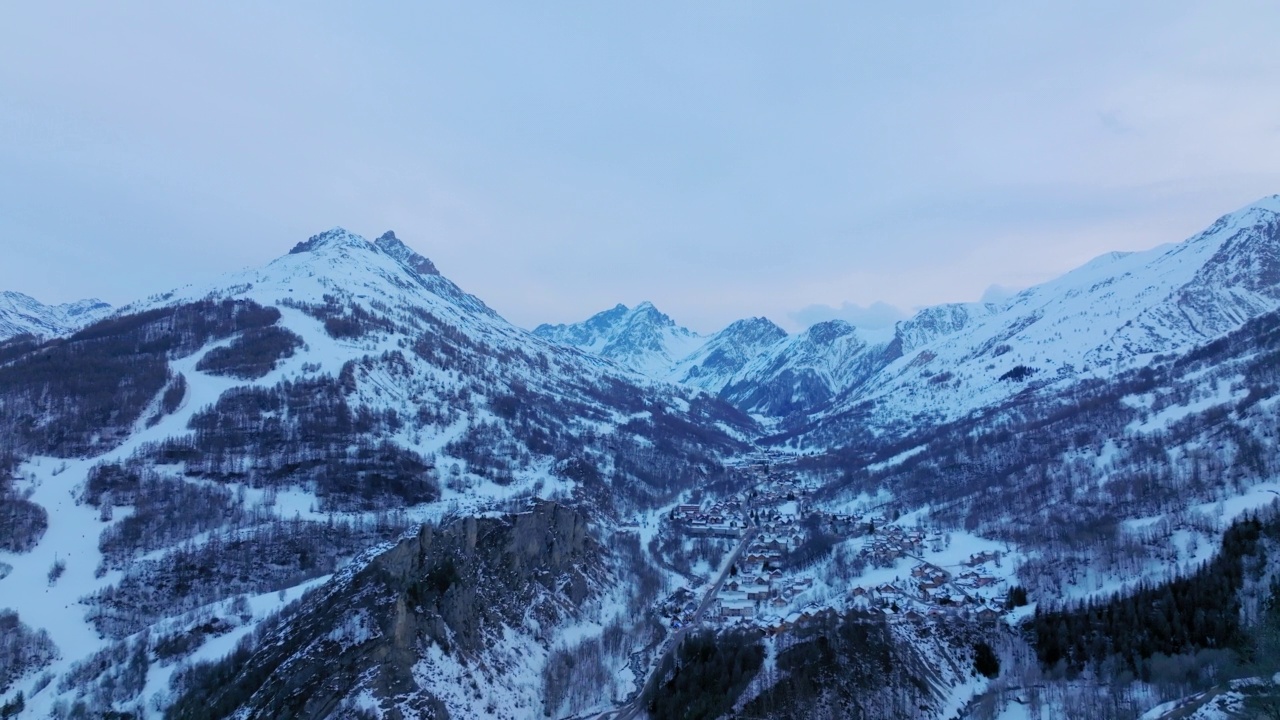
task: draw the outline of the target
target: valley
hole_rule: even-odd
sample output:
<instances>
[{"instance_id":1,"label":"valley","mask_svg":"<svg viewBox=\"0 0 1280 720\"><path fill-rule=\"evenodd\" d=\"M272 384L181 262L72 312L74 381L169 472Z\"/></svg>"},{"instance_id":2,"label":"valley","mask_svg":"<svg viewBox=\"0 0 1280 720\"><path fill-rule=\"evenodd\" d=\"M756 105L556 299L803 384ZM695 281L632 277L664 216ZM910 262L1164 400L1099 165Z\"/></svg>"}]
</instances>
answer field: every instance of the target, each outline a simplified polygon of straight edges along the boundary
<instances>
[{"instance_id":1,"label":"valley","mask_svg":"<svg viewBox=\"0 0 1280 720\"><path fill-rule=\"evenodd\" d=\"M617 306L578 324L516 328L390 232L370 241L339 228L315 235L265 266L109 309L92 303L43 312L23 299L24 325L0 312L0 648L0 717L611 718L678 717L1162 718L1159 705L1275 672L1268 654L1275 624L1280 481L1280 198L1271 197L1225 216L1192 238L1142 253L1108 255L1002 302L929 307L883 331L827 320L790 335L764 318L743 319L707 336L684 329L652 305ZM1093 626L1146 592L1165 613L1147 642L1112 646ZM1225 557L1238 559L1204 595L1235 614L1218 618L1195 592L1173 592ZM1091 633L1089 646L1058 651L1046 617ZM1247 702L1267 703L1274 693L1262 682Z\"/></svg>"}]
</instances>

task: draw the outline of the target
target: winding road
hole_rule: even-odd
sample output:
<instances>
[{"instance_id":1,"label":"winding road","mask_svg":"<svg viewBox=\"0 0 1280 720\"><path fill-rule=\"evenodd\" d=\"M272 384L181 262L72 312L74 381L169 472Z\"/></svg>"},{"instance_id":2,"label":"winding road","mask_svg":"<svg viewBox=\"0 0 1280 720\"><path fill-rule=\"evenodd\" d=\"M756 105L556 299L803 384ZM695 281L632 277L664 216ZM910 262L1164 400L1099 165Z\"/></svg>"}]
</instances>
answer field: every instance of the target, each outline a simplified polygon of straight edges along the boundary
<instances>
[{"instance_id":1,"label":"winding road","mask_svg":"<svg viewBox=\"0 0 1280 720\"><path fill-rule=\"evenodd\" d=\"M704 613L714 600L735 565L758 531L756 525L748 525L739 543L730 556L711 588L705 593L701 603L688 623L669 637L662 652L652 665L648 676L642 687L628 703L619 708L593 716L598 720L633 720L644 713L644 699L659 679L658 675L666 660L679 646L688 631L698 626ZM744 502L744 517L750 522L750 515Z\"/></svg>"}]
</instances>

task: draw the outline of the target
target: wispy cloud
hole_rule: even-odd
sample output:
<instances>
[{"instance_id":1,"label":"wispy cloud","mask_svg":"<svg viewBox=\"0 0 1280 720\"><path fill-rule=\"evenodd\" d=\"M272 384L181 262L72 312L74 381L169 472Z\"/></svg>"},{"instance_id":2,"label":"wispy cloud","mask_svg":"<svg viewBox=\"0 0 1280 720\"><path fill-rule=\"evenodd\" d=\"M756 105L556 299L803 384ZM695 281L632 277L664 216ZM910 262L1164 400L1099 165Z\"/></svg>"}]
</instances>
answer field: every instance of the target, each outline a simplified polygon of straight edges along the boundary
<instances>
[{"instance_id":1,"label":"wispy cloud","mask_svg":"<svg viewBox=\"0 0 1280 720\"><path fill-rule=\"evenodd\" d=\"M880 329L893 326L896 322L908 318L907 314L898 308L883 302L875 302L866 307L845 301L838 308L827 305L813 304L788 314L791 319L803 327L807 327L815 323L835 319L844 320L857 327L867 329Z\"/></svg>"}]
</instances>

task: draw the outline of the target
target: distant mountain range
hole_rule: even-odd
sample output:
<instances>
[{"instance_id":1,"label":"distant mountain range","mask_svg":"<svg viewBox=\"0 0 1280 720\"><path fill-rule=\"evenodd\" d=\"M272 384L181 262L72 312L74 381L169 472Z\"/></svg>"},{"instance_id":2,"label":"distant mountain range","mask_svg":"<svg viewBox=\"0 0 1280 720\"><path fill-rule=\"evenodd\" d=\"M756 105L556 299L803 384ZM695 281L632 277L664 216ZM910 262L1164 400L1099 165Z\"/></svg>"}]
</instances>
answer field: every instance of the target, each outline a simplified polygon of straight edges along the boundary
<instances>
[{"instance_id":1,"label":"distant mountain range","mask_svg":"<svg viewBox=\"0 0 1280 720\"><path fill-rule=\"evenodd\" d=\"M792 337L763 317L739 321L710 336L700 336L680 326L647 302L631 310L621 305L576 324L537 327L533 334L597 355L635 372L708 390L767 423L795 426L871 402L885 423L925 413L937 421L954 419L1023 391L1023 382L1008 382L1010 374L1042 384L1065 385L1150 361L1156 356L1183 351L1238 328L1249 319L1280 308L1280 196L1272 196L1219 219L1205 231L1185 241L1137 253L1110 252L1055 280L1024 290L1003 303L958 303L925 308L888 331L865 331L838 320L819 323Z\"/></svg>"},{"instance_id":2,"label":"distant mountain range","mask_svg":"<svg viewBox=\"0 0 1280 720\"><path fill-rule=\"evenodd\" d=\"M23 334L31 334L46 337L64 335L103 317L111 311L111 305L96 299L89 299L57 305L46 305L24 294L11 291L0 291L0 340Z\"/></svg>"}]
</instances>

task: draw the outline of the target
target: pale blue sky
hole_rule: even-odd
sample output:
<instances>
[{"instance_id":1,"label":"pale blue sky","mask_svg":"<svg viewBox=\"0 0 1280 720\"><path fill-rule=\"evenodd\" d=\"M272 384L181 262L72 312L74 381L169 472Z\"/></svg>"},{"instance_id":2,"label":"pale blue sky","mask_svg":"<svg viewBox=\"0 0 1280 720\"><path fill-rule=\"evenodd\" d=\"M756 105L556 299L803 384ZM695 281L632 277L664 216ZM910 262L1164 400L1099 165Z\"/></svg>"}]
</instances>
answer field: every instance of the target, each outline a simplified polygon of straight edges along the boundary
<instances>
[{"instance_id":1,"label":"pale blue sky","mask_svg":"<svg viewBox=\"0 0 1280 720\"><path fill-rule=\"evenodd\" d=\"M1182 240L1224 213L1280 189L1280 7L1272 3L734 3L617 3L28 3L0 8L0 285L54 303L94 295L115 303L269 260L313 233L338 224L370 237L390 229L518 325L573 321L620 302L652 301L685 325L708 332L744 315L765 315L789 327L832 316L887 323L898 308L977 299L993 284L1017 287L1048 279L1103 252Z\"/></svg>"}]
</instances>

